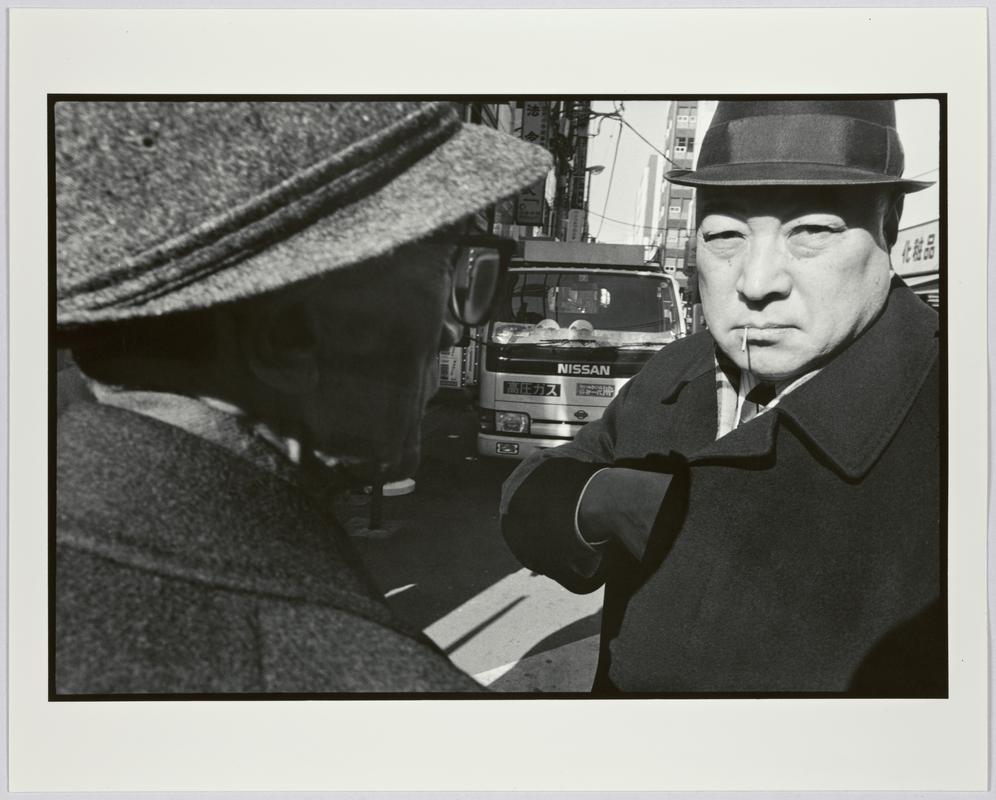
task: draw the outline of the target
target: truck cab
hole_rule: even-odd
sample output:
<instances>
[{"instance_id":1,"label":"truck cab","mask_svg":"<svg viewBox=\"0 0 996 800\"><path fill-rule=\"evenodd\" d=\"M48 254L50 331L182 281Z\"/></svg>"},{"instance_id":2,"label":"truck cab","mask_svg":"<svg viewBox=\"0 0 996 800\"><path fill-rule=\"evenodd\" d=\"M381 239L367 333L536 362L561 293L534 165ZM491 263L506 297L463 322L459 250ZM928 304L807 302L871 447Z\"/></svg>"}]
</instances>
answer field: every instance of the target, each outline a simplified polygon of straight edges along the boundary
<instances>
[{"instance_id":1,"label":"truck cab","mask_svg":"<svg viewBox=\"0 0 996 800\"><path fill-rule=\"evenodd\" d=\"M625 384L655 352L685 334L685 322L677 282L657 265L644 262L642 246L526 241L522 257L513 260L492 321L485 327L480 365L478 454L506 458L523 458L535 451L569 442L582 426L600 418L605 408Z\"/></svg>"}]
</instances>

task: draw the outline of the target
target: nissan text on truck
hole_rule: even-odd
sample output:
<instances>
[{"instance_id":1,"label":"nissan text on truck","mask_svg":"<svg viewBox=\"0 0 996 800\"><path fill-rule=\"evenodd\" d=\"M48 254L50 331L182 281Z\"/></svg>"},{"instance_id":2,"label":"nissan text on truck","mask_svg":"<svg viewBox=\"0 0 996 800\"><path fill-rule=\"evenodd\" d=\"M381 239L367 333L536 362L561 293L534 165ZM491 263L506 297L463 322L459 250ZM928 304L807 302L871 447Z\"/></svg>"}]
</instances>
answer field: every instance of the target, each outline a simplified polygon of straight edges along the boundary
<instances>
[{"instance_id":1,"label":"nissan text on truck","mask_svg":"<svg viewBox=\"0 0 996 800\"><path fill-rule=\"evenodd\" d=\"M480 455L522 459L536 450L558 446L572 439L580 427L599 418L621 388L657 350L685 334L685 323L677 282L657 265L644 263L644 246L526 240L521 257L513 260L494 314L484 333L479 379L479 418L478 451Z\"/></svg>"}]
</instances>

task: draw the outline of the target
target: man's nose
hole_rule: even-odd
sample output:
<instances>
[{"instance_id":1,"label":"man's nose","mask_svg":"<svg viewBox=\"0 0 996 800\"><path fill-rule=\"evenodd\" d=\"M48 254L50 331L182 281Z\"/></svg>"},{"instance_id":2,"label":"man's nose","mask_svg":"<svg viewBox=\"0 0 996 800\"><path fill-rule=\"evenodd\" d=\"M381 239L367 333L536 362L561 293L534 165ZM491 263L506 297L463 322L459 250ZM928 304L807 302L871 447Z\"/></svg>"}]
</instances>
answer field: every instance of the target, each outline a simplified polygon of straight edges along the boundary
<instances>
[{"instance_id":1,"label":"man's nose","mask_svg":"<svg viewBox=\"0 0 996 800\"><path fill-rule=\"evenodd\" d=\"M738 291L747 301L755 303L765 302L785 296L791 291L791 280L787 267L788 255L775 237L756 237L751 243L748 253L744 256L736 287Z\"/></svg>"}]
</instances>

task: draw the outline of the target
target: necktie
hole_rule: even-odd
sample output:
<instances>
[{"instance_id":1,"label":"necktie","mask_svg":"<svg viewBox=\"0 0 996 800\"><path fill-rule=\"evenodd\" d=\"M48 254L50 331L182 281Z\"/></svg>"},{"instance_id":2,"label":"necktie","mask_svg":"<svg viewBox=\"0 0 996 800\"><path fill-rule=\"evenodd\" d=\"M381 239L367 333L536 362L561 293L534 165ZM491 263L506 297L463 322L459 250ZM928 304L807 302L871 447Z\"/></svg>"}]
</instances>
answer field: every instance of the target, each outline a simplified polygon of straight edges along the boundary
<instances>
[{"instance_id":1,"label":"necktie","mask_svg":"<svg viewBox=\"0 0 996 800\"><path fill-rule=\"evenodd\" d=\"M758 384L747 393L742 407L738 425L741 425L751 420L773 400L776 394L774 384L762 382Z\"/></svg>"}]
</instances>

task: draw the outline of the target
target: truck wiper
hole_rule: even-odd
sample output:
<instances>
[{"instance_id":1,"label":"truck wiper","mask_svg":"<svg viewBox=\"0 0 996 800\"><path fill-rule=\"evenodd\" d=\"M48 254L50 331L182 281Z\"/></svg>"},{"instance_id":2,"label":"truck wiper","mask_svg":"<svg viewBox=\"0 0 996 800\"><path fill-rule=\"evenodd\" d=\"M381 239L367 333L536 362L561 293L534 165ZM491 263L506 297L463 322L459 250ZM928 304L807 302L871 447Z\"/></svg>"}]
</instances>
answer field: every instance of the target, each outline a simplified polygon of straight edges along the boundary
<instances>
[{"instance_id":1,"label":"truck wiper","mask_svg":"<svg viewBox=\"0 0 996 800\"><path fill-rule=\"evenodd\" d=\"M538 346L542 346L552 344L569 344L585 346L612 346L610 345L601 345L594 341L590 340L568 339L545 339L530 343L520 342L515 344L529 344Z\"/></svg>"}]
</instances>

